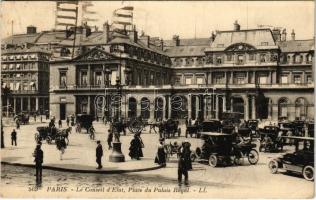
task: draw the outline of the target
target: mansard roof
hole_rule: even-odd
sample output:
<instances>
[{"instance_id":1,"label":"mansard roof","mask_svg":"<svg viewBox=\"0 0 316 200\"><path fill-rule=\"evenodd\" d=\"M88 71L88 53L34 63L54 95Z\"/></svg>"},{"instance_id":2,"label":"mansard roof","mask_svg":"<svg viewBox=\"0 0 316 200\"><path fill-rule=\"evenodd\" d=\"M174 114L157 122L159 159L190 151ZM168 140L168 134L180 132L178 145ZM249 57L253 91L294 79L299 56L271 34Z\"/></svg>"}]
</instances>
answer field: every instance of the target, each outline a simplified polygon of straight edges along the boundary
<instances>
[{"instance_id":1,"label":"mansard roof","mask_svg":"<svg viewBox=\"0 0 316 200\"><path fill-rule=\"evenodd\" d=\"M210 48L207 49L207 51L222 51L233 44L238 43L242 43L250 45L256 48L257 49L274 49L278 48L276 45L272 35L272 33L270 29L247 29L249 30L231 31L218 31L216 35L215 39L212 43Z\"/></svg>"},{"instance_id":2,"label":"mansard roof","mask_svg":"<svg viewBox=\"0 0 316 200\"><path fill-rule=\"evenodd\" d=\"M212 41L211 38L193 38L181 39L180 37L180 46L210 46ZM175 44L173 40L164 40L164 46L167 47L175 47Z\"/></svg>"},{"instance_id":3,"label":"mansard roof","mask_svg":"<svg viewBox=\"0 0 316 200\"><path fill-rule=\"evenodd\" d=\"M203 56L205 55L204 51L208 46L175 46L170 48L170 47L165 49L165 52L168 56L173 57L182 57L199 56Z\"/></svg>"},{"instance_id":4,"label":"mansard roof","mask_svg":"<svg viewBox=\"0 0 316 200\"><path fill-rule=\"evenodd\" d=\"M303 52L314 51L314 39L309 39L311 40L297 40L283 41L277 42L277 44L280 48L282 52Z\"/></svg>"}]
</instances>

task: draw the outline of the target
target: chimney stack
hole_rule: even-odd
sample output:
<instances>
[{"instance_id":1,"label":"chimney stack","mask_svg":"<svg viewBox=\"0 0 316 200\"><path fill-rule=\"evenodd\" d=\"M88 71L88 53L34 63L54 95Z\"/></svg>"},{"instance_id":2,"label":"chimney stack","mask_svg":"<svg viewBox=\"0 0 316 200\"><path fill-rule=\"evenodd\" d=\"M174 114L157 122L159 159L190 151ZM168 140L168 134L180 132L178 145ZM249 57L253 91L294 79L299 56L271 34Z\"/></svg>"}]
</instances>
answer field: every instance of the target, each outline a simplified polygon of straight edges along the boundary
<instances>
[{"instance_id":1,"label":"chimney stack","mask_svg":"<svg viewBox=\"0 0 316 200\"><path fill-rule=\"evenodd\" d=\"M281 41L281 30L276 28L275 27L272 31L272 34L275 41Z\"/></svg>"},{"instance_id":2,"label":"chimney stack","mask_svg":"<svg viewBox=\"0 0 316 200\"><path fill-rule=\"evenodd\" d=\"M138 39L138 32L136 31L136 27L137 26L133 25L133 30L131 31L130 32L129 36L132 41L136 43L137 43Z\"/></svg>"},{"instance_id":3,"label":"chimney stack","mask_svg":"<svg viewBox=\"0 0 316 200\"><path fill-rule=\"evenodd\" d=\"M234 31L240 31L240 24L239 26L237 19L234 24Z\"/></svg>"},{"instance_id":4,"label":"chimney stack","mask_svg":"<svg viewBox=\"0 0 316 200\"><path fill-rule=\"evenodd\" d=\"M161 50L163 51L164 49L164 42L162 38L160 41Z\"/></svg>"},{"instance_id":5,"label":"chimney stack","mask_svg":"<svg viewBox=\"0 0 316 200\"><path fill-rule=\"evenodd\" d=\"M286 34L286 29L283 29L281 37L281 41L286 41L286 37L287 33Z\"/></svg>"},{"instance_id":6,"label":"chimney stack","mask_svg":"<svg viewBox=\"0 0 316 200\"><path fill-rule=\"evenodd\" d=\"M216 36L212 30L211 37L211 41L213 42L214 41Z\"/></svg>"},{"instance_id":7,"label":"chimney stack","mask_svg":"<svg viewBox=\"0 0 316 200\"><path fill-rule=\"evenodd\" d=\"M27 34L35 34L36 33L36 29L38 29L34 26L28 26L27 29Z\"/></svg>"},{"instance_id":8,"label":"chimney stack","mask_svg":"<svg viewBox=\"0 0 316 200\"><path fill-rule=\"evenodd\" d=\"M295 33L293 28L292 30L291 36L291 40L295 41L293 40L295 40Z\"/></svg>"},{"instance_id":9,"label":"chimney stack","mask_svg":"<svg viewBox=\"0 0 316 200\"><path fill-rule=\"evenodd\" d=\"M180 46L180 40L178 35L174 35L173 38L174 46Z\"/></svg>"},{"instance_id":10,"label":"chimney stack","mask_svg":"<svg viewBox=\"0 0 316 200\"><path fill-rule=\"evenodd\" d=\"M105 42L108 43L109 41L109 29L110 31L109 25L107 20L103 25L103 31L105 39Z\"/></svg>"}]
</instances>

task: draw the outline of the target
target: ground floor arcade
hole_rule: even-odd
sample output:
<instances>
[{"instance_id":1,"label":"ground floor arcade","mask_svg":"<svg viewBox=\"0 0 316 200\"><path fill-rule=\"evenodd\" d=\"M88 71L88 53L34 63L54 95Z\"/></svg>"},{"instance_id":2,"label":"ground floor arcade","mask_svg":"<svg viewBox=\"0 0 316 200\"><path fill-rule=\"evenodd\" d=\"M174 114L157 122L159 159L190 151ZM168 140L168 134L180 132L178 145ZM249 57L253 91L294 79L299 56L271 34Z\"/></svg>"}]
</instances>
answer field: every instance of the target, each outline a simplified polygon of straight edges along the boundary
<instances>
[{"instance_id":1,"label":"ground floor arcade","mask_svg":"<svg viewBox=\"0 0 316 200\"><path fill-rule=\"evenodd\" d=\"M194 119L198 118L207 119L222 119L222 114L229 111L234 112L239 112L245 120L252 119L263 119L276 120L281 118L285 118L290 120L299 119L314 119L314 98L312 93L302 92L274 91L265 92L261 95L255 92L235 91L223 91L208 93L197 91L177 91L177 92L165 90L160 91L152 90L153 91L146 90L140 91L134 90L132 91L126 91L119 95L115 93L110 93L99 92L91 93L55 94L51 95L50 109L51 115L63 119L67 116L72 114L85 113L94 115L99 118L104 118L111 119L119 109L123 118L132 118L138 116L151 120L158 120L170 118L181 119L190 118Z\"/></svg>"}]
</instances>

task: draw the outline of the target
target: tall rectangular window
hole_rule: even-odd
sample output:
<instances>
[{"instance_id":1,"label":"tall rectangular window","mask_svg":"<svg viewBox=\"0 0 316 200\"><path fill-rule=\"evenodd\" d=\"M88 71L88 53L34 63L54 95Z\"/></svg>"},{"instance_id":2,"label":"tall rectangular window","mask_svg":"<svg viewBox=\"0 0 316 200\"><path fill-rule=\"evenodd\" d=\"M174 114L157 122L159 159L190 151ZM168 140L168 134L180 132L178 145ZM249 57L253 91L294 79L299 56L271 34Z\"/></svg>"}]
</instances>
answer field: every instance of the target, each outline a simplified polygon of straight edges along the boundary
<instances>
[{"instance_id":1,"label":"tall rectangular window","mask_svg":"<svg viewBox=\"0 0 316 200\"><path fill-rule=\"evenodd\" d=\"M95 72L95 85L96 85L100 86L102 82L102 72Z\"/></svg>"},{"instance_id":2,"label":"tall rectangular window","mask_svg":"<svg viewBox=\"0 0 316 200\"><path fill-rule=\"evenodd\" d=\"M181 85L181 74L180 76L176 76L175 79L175 85Z\"/></svg>"},{"instance_id":3,"label":"tall rectangular window","mask_svg":"<svg viewBox=\"0 0 316 200\"><path fill-rule=\"evenodd\" d=\"M289 83L288 76L289 75L282 75L281 78L281 84L288 84Z\"/></svg>"},{"instance_id":4,"label":"tall rectangular window","mask_svg":"<svg viewBox=\"0 0 316 200\"><path fill-rule=\"evenodd\" d=\"M294 83L297 84L303 83L302 82L301 75L294 75Z\"/></svg>"},{"instance_id":5,"label":"tall rectangular window","mask_svg":"<svg viewBox=\"0 0 316 200\"><path fill-rule=\"evenodd\" d=\"M216 75L214 78L214 83L217 84L224 84L225 83L224 76L222 75Z\"/></svg>"},{"instance_id":6,"label":"tall rectangular window","mask_svg":"<svg viewBox=\"0 0 316 200\"><path fill-rule=\"evenodd\" d=\"M196 80L196 84L198 84L199 85L204 84L204 77L197 77Z\"/></svg>"},{"instance_id":7,"label":"tall rectangular window","mask_svg":"<svg viewBox=\"0 0 316 200\"><path fill-rule=\"evenodd\" d=\"M87 86L88 84L87 75L87 71L82 71L81 74L81 82L80 80L81 86Z\"/></svg>"},{"instance_id":8,"label":"tall rectangular window","mask_svg":"<svg viewBox=\"0 0 316 200\"><path fill-rule=\"evenodd\" d=\"M62 87L66 87L67 85L67 72L65 71L61 71L60 74L60 86Z\"/></svg>"},{"instance_id":9,"label":"tall rectangular window","mask_svg":"<svg viewBox=\"0 0 316 200\"><path fill-rule=\"evenodd\" d=\"M185 84L187 85L191 85L192 83L192 77L186 77L185 80Z\"/></svg>"},{"instance_id":10,"label":"tall rectangular window","mask_svg":"<svg viewBox=\"0 0 316 200\"><path fill-rule=\"evenodd\" d=\"M313 82L312 77L312 75L307 75L306 78L307 83L310 84Z\"/></svg>"}]
</instances>

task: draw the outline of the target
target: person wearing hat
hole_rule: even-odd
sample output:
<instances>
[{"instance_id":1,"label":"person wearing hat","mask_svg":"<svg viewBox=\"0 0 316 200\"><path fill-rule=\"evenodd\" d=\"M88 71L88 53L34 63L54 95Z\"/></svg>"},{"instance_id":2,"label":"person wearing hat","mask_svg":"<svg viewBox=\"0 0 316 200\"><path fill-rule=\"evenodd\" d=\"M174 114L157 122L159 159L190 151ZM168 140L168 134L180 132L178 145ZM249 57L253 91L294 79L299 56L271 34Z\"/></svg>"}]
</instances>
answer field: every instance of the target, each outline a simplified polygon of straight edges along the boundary
<instances>
[{"instance_id":1,"label":"person wearing hat","mask_svg":"<svg viewBox=\"0 0 316 200\"><path fill-rule=\"evenodd\" d=\"M160 165L166 165L166 155L164 143L164 138L160 138L159 141L157 153L155 159L155 163L156 163Z\"/></svg>"},{"instance_id":2,"label":"person wearing hat","mask_svg":"<svg viewBox=\"0 0 316 200\"><path fill-rule=\"evenodd\" d=\"M97 169L101 169L103 167L102 164L103 149L101 144L100 141L100 140L97 141L96 156L96 161L98 165Z\"/></svg>"},{"instance_id":3,"label":"person wearing hat","mask_svg":"<svg viewBox=\"0 0 316 200\"><path fill-rule=\"evenodd\" d=\"M40 141L37 145L33 154L36 170L36 180L37 182L42 180L42 171L43 155L43 151L41 149L41 143Z\"/></svg>"},{"instance_id":4,"label":"person wearing hat","mask_svg":"<svg viewBox=\"0 0 316 200\"><path fill-rule=\"evenodd\" d=\"M182 175L184 175L185 181L185 185L187 185L189 184L188 179L188 170L192 169L192 167L190 164L191 161L190 156L191 152L190 149L190 145L187 144L190 144L186 141L182 143L182 145L179 150L178 170L178 182L180 186L182 183Z\"/></svg>"}]
</instances>

